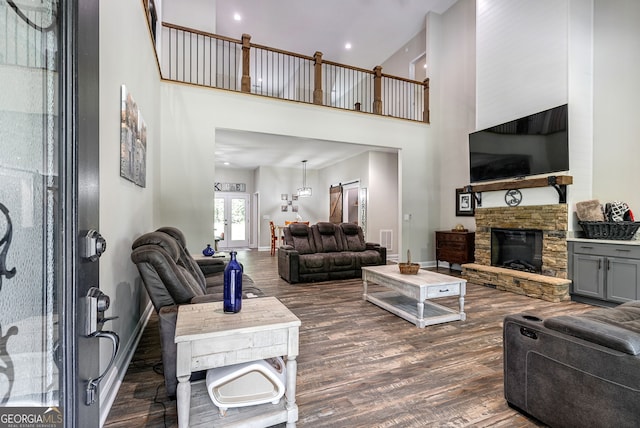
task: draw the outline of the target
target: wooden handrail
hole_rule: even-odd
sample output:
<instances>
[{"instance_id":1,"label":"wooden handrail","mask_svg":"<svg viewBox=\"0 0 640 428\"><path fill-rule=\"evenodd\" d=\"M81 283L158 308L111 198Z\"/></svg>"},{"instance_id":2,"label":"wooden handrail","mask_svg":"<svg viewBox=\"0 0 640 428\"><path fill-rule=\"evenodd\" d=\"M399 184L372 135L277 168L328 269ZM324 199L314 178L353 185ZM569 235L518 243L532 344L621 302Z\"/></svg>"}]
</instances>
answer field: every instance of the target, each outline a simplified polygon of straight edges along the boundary
<instances>
[{"instance_id":1,"label":"wooden handrail","mask_svg":"<svg viewBox=\"0 0 640 428\"><path fill-rule=\"evenodd\" d=\"M252 43L250 47L255 48L266 50L273 52L282 54L296 57L301 59L313 61L315 57L300 54L280 49L266 46Z\"/></svg>"},{"instance_id":2,"label":"wooden handrail","mask_svg":"<svg viewBox=\"0 0 640 428\"><path fill-rule=\"evenodd\" d=\"M339 67L347 69L356 71L370 74L374 74L374 71L354 66L347 65L331 61L325 60L324 62L325 64Z\"/></svg>"},{"instance_id":3,"label":"wooden handrail","mask_svg":"<svg viewBox=\"0 0 640 428\"><path fill-rule=\"evenodd\" d=\"M174 24L162 22L163 28L182 32L183 45L186 36L190 46L194 35L209 38L206 46L211 46L216 41L222 41L222 56L224 60L224 49L242 49L240 62L232 52L233 62L228 64L232 72L224 74L226 80L219 85L212 83L216 72L212 71L213 63L203 65L195 60L194 68L183 59L182 70L176 68L174 73L185 75L185 63L187 71L196 69L195 80L205 85L226 89L234 89L246 93L265 95L259 83L252 85L251 70L252 61L256 61L259 66L263 58L260 52L252 52L251 48L268 52L267 62L269 57L282 55L286 57L287 65L290 57L294 61L307 61L303 69L306 74L311 62L313 76L307 73L306 78L314 80L309 89L311 97L303 100L314 104L353 110L429 123L430 119L429 106L429 78L422 82L402 77L382 73L382 66L377 66L372 70L325 60L320 51L310 56L258 44L251 43L251 35L243 34L240 40ZM323 84L338 85L346 85L347 90L337 97L326 98L329 88L323 88ZM268 85L266 95L297 101L301 100L290 96L291 90L287 87L288 92L284 94L272 94ZM239 87L233 85L232 75L239 77ZM423 89L423 97L415 96L420 85ZM173 68L169 62L169 80L172 80ZM329 81L323 83L323 73L329 73ZM192 83L193 76L188 75L184 83ZM373 76L373 81L369 80L364 76ZM234 45L225 47L225 42Z\"/></svg>"}]
</instances>

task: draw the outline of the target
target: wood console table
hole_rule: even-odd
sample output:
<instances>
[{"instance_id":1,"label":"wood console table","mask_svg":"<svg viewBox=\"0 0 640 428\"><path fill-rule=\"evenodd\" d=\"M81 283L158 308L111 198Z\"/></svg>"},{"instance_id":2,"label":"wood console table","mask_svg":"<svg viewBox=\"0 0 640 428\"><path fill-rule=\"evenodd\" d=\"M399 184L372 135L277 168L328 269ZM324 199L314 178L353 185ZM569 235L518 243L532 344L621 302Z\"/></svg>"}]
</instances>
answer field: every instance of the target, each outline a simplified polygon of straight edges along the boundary
<instances>
[{"instance_id":1,"label":"wood console table","mask_svg":"<svg viewBox=\"0 0 640 428\"><path fill-rule=\"evenodd\" d=\"M443 231L436 231L436 266L437 268L440 260L449 262L450 269L453 263L460 264L474 262L475 240L475 232Z\"/></svg>"},{"instance_id":2,"label":"wood console table","mask_svg":"<svg viewBox=\"0 0 640 428\"><path fill-rule=\"evenodd\" d=\"M177 397L178 424L181 428L189 426L191 415L194 425L221 426L232 424L239 426L265 427L285 422L288 428L295 427L298 416L298 408L295 399L300 320L274 296L244 300L241 312L234 314L223 313L222 302L183 305L179 308L176 325L175 342L177 346L176 371L178 380ZM192 410L192 385L189 379L192 372L279 356L286 356L286 373L285 398L278 404L271 403L243 408L230 409L224 417L219 416L217 409L211 401L202 381L194 387L194 406ZM206 417L200 416L204 410Z\"/></svg>"}]
</instances>

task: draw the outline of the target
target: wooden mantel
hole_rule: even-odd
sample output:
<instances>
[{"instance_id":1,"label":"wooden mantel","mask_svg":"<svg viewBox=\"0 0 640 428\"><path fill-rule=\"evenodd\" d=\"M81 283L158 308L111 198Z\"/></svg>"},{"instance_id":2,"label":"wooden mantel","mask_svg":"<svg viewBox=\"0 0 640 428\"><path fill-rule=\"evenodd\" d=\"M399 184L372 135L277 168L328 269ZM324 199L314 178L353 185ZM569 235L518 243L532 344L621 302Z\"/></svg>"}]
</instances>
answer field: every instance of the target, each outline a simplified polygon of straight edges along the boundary
<instances>
[{"instance_id":1,"label":"wooden mantel","mask_svg":"<svg viewBox=\"0 0 640 428\"><path fill-rule=\"evenodd\" d=\"M469 185L464 188L467 192L472 192L476 194L485 191L492 191L518 189L529 188L534 188L551 186L555 188L559 195L559 203L566 203L566 186L574 183L572 176L566 175L558 175L539 178L525 178L474 185ZM478 195L476 195L476 199L479 200Z\"/></svg>"}]
</instances>

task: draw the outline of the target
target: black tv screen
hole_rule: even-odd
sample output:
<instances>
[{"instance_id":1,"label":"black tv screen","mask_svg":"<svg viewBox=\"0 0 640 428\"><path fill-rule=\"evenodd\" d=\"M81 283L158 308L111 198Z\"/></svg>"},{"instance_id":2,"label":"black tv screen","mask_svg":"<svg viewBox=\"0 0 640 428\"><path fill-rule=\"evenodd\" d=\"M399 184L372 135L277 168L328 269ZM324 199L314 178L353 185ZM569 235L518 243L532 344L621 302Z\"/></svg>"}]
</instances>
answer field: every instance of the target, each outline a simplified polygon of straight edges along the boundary
<instances>
[{"instance_id":1,"label":"black tv screen","mask_svg":"<svg viewBox=\"0 0 640 428\"><path fill-rule=\"evenodd\" d=\"M509 178L517 178L540 174L544 174L569 170L568 123L567 117L568 107L566 104L469 134L470 178L470 183Z\"/></svg>"}]
</instances>

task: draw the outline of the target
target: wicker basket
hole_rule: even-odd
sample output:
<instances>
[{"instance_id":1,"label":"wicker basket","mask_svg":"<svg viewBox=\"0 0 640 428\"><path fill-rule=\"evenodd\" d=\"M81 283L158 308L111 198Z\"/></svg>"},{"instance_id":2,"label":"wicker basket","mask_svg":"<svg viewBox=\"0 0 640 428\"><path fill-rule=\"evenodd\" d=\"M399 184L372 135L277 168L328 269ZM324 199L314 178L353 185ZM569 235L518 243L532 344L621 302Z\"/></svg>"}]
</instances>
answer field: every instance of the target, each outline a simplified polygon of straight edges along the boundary
<instances>
[{"instance_id":1,"label":"wicker basket","mask_svg":"<svg viewBox=\"0 0 640 428\"><path fill-rule=\"evenodd\" d=\"M407 261L406 263L402 262L398 263L399 269L401 274L413 274L413 275L417 274L421 266L417 263L411 263L411 255L410 250L407 250Z\"/></svg>"},{"instance_id":2,"label":"wicker basket","mask_svg":"<svg viewBox=\"0 0 640 428\"><path fill-rule=\"evenodd\" d=\"M626 221L620 222L610 222L588 221L580 221L578 222L584 231L587 238L592 239L626 240L632 239L640 226L640 222L630 222Z\"/></svg>"},{"instance_id":3,"label":"wicker basket","mask_svg":"<svg viewBox=\"0 0 640 428\"><path fill-rule=\"evenodd\" d=\"M420 268L420 264L416 263L398 263L399 268L401 274L417 274Z\"/></svg>"}]
</instances>

